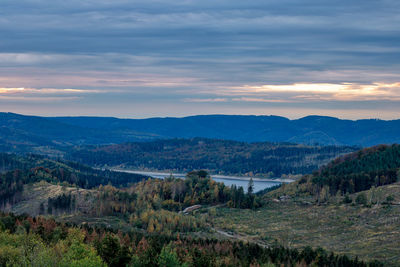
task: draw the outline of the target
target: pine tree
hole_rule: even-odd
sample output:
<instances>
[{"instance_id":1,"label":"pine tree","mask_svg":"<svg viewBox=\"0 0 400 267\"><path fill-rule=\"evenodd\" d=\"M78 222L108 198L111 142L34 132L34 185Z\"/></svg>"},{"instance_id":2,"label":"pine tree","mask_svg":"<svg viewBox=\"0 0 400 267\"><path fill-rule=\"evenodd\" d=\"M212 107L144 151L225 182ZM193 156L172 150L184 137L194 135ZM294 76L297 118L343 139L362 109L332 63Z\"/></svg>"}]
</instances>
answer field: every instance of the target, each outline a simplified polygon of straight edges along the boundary
<instances>
[{"instance_id":1,"label":"pine tree","mask_svg":"<svg viewBox=\"0 0 400 267\"><path fill-rule=\"evenodd\" d=\"M247 189L247 194L252 195L254 191L254 182L252 178L250 178Z\"/></svg>"}]
</instances>

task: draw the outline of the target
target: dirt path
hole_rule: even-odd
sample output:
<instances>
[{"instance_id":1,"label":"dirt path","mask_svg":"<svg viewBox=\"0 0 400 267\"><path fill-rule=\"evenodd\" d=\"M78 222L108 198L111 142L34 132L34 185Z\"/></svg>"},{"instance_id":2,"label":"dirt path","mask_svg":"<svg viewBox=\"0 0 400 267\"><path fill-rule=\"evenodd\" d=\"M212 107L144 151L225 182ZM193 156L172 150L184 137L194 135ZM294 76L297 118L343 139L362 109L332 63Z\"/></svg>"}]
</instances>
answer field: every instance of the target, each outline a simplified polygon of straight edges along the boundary
<instances>
[{"instance_id":1,"label":"dirt path","mask_svg":"<svg viewBox=\"0 0 400 267\"><path fill-rule=\"evenodd\" d=\"M247 236L244 236L236 234L232 234L227 232L220 229L212 228L215 232L228 238L237 240L242 241L246 243L251 243L256 244L264 248L268 248L268 246L267 245L253 240L248 238Z\"/></svg>"}]
</instances>

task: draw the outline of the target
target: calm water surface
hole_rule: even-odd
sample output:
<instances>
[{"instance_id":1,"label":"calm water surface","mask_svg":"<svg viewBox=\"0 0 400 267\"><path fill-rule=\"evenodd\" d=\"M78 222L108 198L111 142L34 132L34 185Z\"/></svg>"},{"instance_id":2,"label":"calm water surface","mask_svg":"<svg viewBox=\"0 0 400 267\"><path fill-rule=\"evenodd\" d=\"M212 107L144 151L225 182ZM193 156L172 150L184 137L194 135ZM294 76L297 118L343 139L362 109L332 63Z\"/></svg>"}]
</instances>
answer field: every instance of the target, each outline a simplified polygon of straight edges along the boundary
<instances>
[{"instance_id":1,"label":"calm water surface","mask_svg":"<svg viewBox=\"0 0 400 267\"><path fill-rule=\"evenodd\" d=\"M246 192L249 179L250 178L244 177L230 176L212 175L213 180L217 182L221 182L228 186L234 185L243 187ZM273 181L270 179L266 180L268 179L253 178L254 186L254 193L270 187L281 184L281 181ZM170 173L143 171L128 170L116 169L117 171L140 174L148 176L155 178L162 179L171 175ZM171 174L176 178L184 179L186 174L178 173Z\"/></svg>"}]
</instances>

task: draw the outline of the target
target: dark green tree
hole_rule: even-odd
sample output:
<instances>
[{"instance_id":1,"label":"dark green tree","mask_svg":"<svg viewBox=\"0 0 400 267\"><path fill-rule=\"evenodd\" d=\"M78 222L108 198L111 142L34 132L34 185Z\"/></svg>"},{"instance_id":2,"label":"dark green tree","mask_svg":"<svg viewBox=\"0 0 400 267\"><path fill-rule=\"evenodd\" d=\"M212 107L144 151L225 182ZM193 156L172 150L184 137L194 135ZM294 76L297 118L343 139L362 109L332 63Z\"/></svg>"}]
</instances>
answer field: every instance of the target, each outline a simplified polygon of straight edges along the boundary
<instances>
[{"instance_id":1,"label":"dark green tree","mask_svg":"<svg viewBox=\"0 0 400 267\"><path fill-rule=\"evenodd\" d=\"M124 266L128 263L130 259L128 259L128 262L124 262L127 260L124 254L127 252L123 253L122 252L120 243L118 239L110 234L107 234L101 242L97 245L97 249L98 253L101 257L107 264L108 266L113 267Z\"/></svg>"},{"instance_id":2,"label":"dark green tree","mask_svg":"<svg viewBox=\"0 0 400 267\"><path fill-rule=\"evenodd\" d=\"M252 195L254 191L254 182L252 178L250 178L247 188L247 194Z\"/></svg>"}]
</instances>

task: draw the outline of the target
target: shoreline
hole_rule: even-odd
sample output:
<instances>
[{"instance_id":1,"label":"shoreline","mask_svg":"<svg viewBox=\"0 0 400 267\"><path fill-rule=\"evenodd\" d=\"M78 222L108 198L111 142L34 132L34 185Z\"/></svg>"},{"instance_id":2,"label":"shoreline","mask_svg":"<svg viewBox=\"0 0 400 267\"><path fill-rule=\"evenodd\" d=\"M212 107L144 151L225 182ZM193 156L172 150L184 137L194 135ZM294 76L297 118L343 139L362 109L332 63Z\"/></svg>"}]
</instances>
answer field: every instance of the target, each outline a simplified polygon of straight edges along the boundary
<instances>
[{"instance_id":1,"label":"shoreline","mask_svg":"<svg viewBox=\"0 0 400 267\"><path fill-rule=\"evenodd\" d=\"M252 178L254 180L252 181L267 182L286 183L290 183L295 181L295 180L287 178L275 178L277 179L270 178L250 177L219 175L210 174L211 178L230 180L237 180L248 181ZM109 168L109 170L114 171L120 172L133 173L151 176L152 175L163 176L167 177L171 175L171 173L174 177L181 178L185 177L186 173L174 173L170 172L170 173L159 171L161 172L155 171L149 171L137 170L127 169L113 168Z\"/></svg>"}]
</instances>

